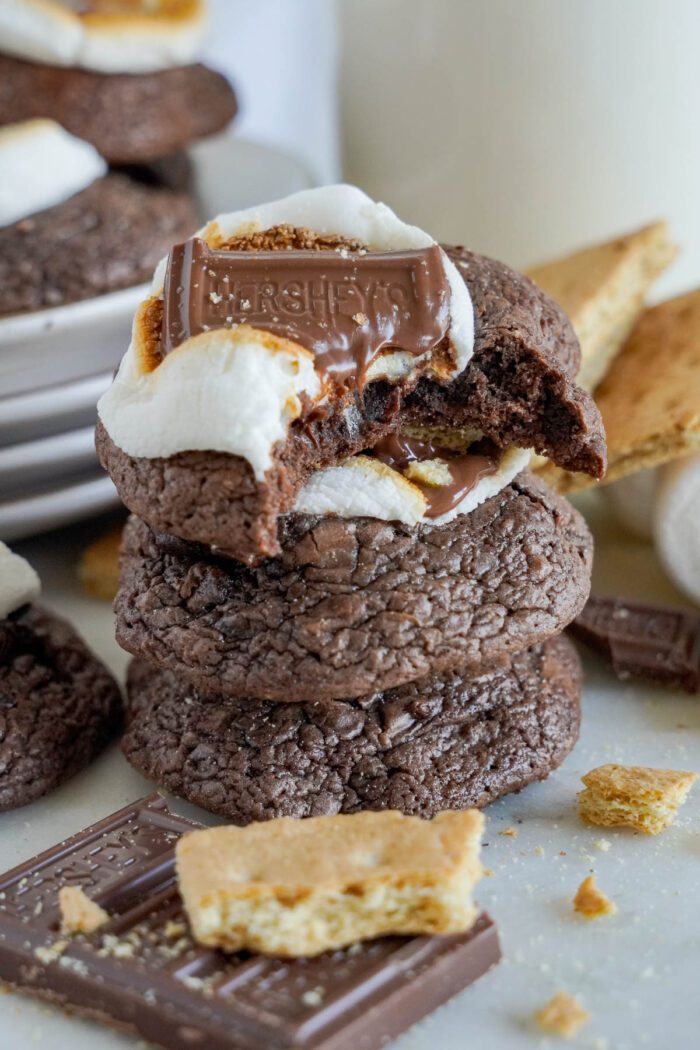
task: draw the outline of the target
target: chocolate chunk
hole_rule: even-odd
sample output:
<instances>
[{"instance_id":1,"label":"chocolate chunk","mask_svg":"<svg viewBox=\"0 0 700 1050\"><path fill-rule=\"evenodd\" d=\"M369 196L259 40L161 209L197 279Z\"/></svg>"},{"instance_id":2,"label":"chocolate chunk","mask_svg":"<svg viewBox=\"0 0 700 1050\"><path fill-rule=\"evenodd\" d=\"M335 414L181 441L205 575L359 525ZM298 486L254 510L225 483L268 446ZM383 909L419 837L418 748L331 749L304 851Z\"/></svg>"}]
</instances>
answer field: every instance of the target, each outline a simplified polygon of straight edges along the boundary
<instances>
[{"instance_id":1,"label":"chocolate chunk","mask_svg":"<svg viewBox=\"0 0 700 1050\"><path fill-rule=\"evenodd\" d=\"M247 954L227 955L198 946L192 938L177 888L174 866L174 844L181 835L200 825L170 813L163 799L154 795L127 807L0 877L3 906L0 916L0 980L91 1018L98 1018L169 1050L205 1047L209 1050L350 1050L379 1048L489 970L500 958L497 930L489 916L483 914L469 933L442 937L387 937L309 959L279 960ZM63 939L59 932L58 892L63 885L79 886L111 916L111 923L92 934Z\"/></svg>"},{"instance_id":2,"label":"chocolate chunk","mask_svg":"<svg viewBox=\"0 0 700 1050\"><path fill-rule=\"evenodd\" d=\"M687 610L658 606L617 598L593 596L571 626L572 634L609 659L618 678L639 678L681 688L690 694L700 692L700 616Z\"/></svg>"},{"instance_id":3,"label":"chocolate chunk","mask_svg":"<svg viewBox=\"0 0 700 1050\"><path fill-rule=\"evenodd\" d=\"M449 286L438 245L415 251L373 253L340 251L213 251L202 238L195 237L171 249L165 278L162 353L167 354L186 340L209 329L230 328L245 323L297 343L314 353L316 369L333 385L363 388L367 369L382 351L393 348L419 356L430 351L443 341L449 325Z\"/></svg>"}]
</instances>

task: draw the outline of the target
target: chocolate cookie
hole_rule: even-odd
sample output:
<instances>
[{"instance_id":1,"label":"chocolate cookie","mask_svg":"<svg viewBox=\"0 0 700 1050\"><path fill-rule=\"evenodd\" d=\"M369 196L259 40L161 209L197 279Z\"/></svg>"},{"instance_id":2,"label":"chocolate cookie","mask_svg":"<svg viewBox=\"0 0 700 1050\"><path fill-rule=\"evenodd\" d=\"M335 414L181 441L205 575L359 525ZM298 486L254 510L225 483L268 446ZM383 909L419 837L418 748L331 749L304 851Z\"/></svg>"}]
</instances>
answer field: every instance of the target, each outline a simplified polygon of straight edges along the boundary
<instances>
[{"instance_id":1,"label":"chocolate cookie","mask_svg":"<svg viewBox=\"0 0 700 1050\"><path fill-rule=\"evenodd\" d=\"M183 148L195 140L217 132L226 127L237 111L235 93L223 76L198 64L139 74L104 74L77 68L62 68L0 55L0 124L13 123L36 117L52 118L74 135L91 143L111 164L137 164L167 155Z\"/></svg>"},{"instance_id":2,"label":"chocolate cookie","mask_svg":"<svg viewBox=\"0 0 700 1050\"><path fill-rule=\"evenodd\" d=\"M120 588L116 601L117 639L124 648L178 674L206 692L283 701L360 696L452 669L472 676L498 665L513 652L539 643L559 631L580 611L588 595L593 543L582 517L566 502L526 474L472 512L440 527L411 526L369 518L351 519L295 515L283 520L280 532L281 556L251 568L171 538L159 536L133 517L125 529Z\"/></svg>"},{"instance_id":3,"label":"chocolate cookie","mask_svg":"<svg viewBox=\"0 0 700 1050\"><path fill-rule=\"evenodd\" d=\"M0 622L0 811L26 804L51 791L90 763L118 728L121 715L121 698L117 685L102 663L94 656L69 624L38 607L27 606Z\"/></svg>"},{"instance_id":4,"label":"chocolate cookie","mask_svg":"<svg viewBox=\"0 0 700 1050\"><path fill-rule=\"evenodd\" d=\"M157 530L222 548L243 562L278 554L277 518L292 510L297 493L310 474L373 445L404 423L479 429L502 447L513 444L547 454L559 463L600 477L605 470L605 439L599 414L591 397L574 384L580 356L579 344L563 311L528 279L500 263L459 248L448 249L470 289L475 311L475 351L463 374L444 386L432 379L422 379L411 393L386 382L376 382L324 404L324 413L303 414L291 424L286 442L277 447L274 464L260 483L246 459L223 452L182 452L166 458L133 458L116 446L101 423L97 427L97 452L126 506ZM329 238L313 240L302 230L281 229L236 240L235 248L329 247Z\"/></svg>"},{"instance_id":5,"label":"chocolate cookie","mask_svg":"<svg viewBox=\"0 0 700 1050\"><path fill-rule=\"evenodd\" d=\"M140 283L150 278L154 265L173 242L189 235L198 222L195 206L186 194L140 183L124 175L109 174L62 203L0 229L0 316L62 305L97 296Z\"/></svg>"},{"instance_id":6,"label":"chocolate cookie","mask_svg":"<svg viewBox=\"0 0 700 1050\"><path fill-rule=\"evenodd\" d=\"M563 761L578 736L581 669L572 644L563 636L514 657L512 667L474 680L465 680L460 672L450 672L361 699L277 704L252 699L234 700L200 694L169 672L161 671L135 660L128 675L128 728L121 747L134 768L166 789L239 824L285 816L302 817L364 809L392 809L429 818L441 810L480 806L545 777Z\"/></svg>"}]
</instances>

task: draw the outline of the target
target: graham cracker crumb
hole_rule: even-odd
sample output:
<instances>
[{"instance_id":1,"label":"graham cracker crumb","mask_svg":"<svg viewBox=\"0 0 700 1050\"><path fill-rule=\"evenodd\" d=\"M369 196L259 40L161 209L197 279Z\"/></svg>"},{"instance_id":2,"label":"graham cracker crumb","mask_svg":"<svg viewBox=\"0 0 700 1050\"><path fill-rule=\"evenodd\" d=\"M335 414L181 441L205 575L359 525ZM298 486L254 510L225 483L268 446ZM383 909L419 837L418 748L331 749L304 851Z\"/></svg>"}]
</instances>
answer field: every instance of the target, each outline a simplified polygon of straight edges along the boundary
<instances>
[{"instance_id":1,"label":"graham cracker crumb","mask_svg":"<svg viewBox=\"0 0 700 1050\"><path fill-rule=\"evenodd\" d=\"M512 826L510 826L498 832L500 836L515 838L518 834L518 829Z\"/></svg>"},{"instance_id":2,"label":"graham cracker crumb","mask_svg":"<svg viewBox=\"0 0 700 1050\"><path fill-rule=\"evenodd\" d=\"M577 1000L565 991L560 991L541 1009L534 1014L535 1018L542 1029L550 1034L570 1039L590 1017Z\"/></svg>"},{"instance_id":3,"label":"graham cracker crumb","mask_svg":"<svg viewBox=\"0 0 700 1050\"><path fill-rule=\"evenodd\" d=\"M587 788L578 794L580 818L588 823L601 826L628 826L650 835L657 834L670 825L676 813L685 800L692 785L697 778L697 773L672 770L610 764L595 768L581 779Z\"/></svg>"},{"instance_id":4,"label":"graham cracker crumb","mask_svg":"<svg viewBox=\"0 0 700 1050\"><path fill-rule=\"evenodd\" d=\"M59 905L61 916L61 931L66 934L91 933L98 929L110 920L110 915L96 903L88 898L80 886L63 886L59 892Z\"/></svg>"},{"instance_id":5,"label":"graham cracker crumb","mask_svg":"<svg viewBox=\"0 0 700 1050\"><path fill-rule=\"evenodd\" d=\"M617 910L615 903L611 900L597 887L594 875L589 875L580 885L574 898L574 910L588 919L594 919L602 916L615 914Z\"/></svg>"},{"instance_id":6,"label":"graham cracker crumb","mask_svg":"<svg viewBox=\"0 0 700 1050\"><path fill-rule=\"evenodd\" d=\"M35 949L34 954L43 964L47 965L59 959L68 946L68 942L64 940L59 940L48 946L40 946Z\"/></svg>"}]
</instances>

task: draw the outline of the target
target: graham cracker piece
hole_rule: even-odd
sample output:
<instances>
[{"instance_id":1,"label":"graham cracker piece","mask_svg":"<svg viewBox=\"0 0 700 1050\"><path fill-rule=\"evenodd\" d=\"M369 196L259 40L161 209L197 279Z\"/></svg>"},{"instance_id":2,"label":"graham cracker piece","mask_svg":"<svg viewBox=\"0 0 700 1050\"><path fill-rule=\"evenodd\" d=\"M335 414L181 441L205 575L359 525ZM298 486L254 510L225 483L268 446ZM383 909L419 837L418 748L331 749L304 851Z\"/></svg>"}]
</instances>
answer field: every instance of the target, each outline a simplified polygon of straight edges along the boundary
<instances>
[{"instance_id":1,"label":"graham cracker piece","mask_svg":"<svg viewBox=\"0 0 700 1050\"><path fill-rule=\"evenodd\" d=\"M568 315L581 344L582 360L577 383L592 392L605 375L639 317L650 285L671 262L677 253L677 247L670 239L666 222L661 221L601 244L594 245L528 271L528 275L546 292L560 304Z\"/></svg>"},{"instance_id":2,"label":"graham cracker piece","mask_svg":"<svg viewBox=\"0 0 700 1050\"><path fill-rule=\"evenodd\" d=\"M78 566L78 577L82 588L88 596L111 602L117 593L119 577L119 553L123 526L120 524L112 528L83 551Z\"/></svg>"},{"instance_id":3,"label":"graham cracker piece","mask_svg":"<svg viewBox=\"0 0 700 1050\"><path fill-rule=\"evenodd\" d=\"M566 1038L574 1036L582 1025L589 1019L590 1015L573 996L564 991L560 991L541 1009L535 1013L535 1017L541 1028L550 1034Z\"/></svg>"},{"instance_id":4,"label":"graham cracker piece","mask_svg":"<svg viewBox=\"0 0 700 1050\"><path fill-rule=\"evenodd\" d=\"M468 931L478 916L471 890L483 873L479 855L484 819L478 811L442 812L429 821L388 810L302 819L283 818L244 827L224 826L190 832L176 846L179 887L195 938L202 944L234 952L244 948L265 954L296 957L312 955L387 934L444 934Z\"/></svg>"},{"instance_id":5,"label":"graham cracker piece","mask_svg":"<svg viewBox=\"0 0 700 1050\"><path fill-rule=\"evenodd\" d=\"M589 875L580 885L574 898L574 910L588 919L593 919L608 915L616 914L617 909L616 904L600 890L596 883L594 875Z\"/></svg>"},{"instance_id":6,"label":"graham cracker piece","mask_svg":"<svg viewBox=\"0 0 700 1050\"><path fill-rule=\"evenodd\" d=\"M603 484L641 470L653 467L700 449L700 289L654 306L644 313L595 395L606 429L608 452L608 470ZM544 478L560 492L576 491L590 485L591 479L581 474L570 474L548 464L542 473Z\"/></svg>"},{"instance_id":7,"label":"graham cracker piece","mask_svg":"<svg viewBox=\"0 0 700 1050\"><path fill-rule=\"evenodd\" d=\"M650 835L658 834L670 824L679 808L684 802L692 785L697 778L697 773L672 770L609 764L594 769L581 778L587 788L578 795L580 816L585 822L601 826L629 826Z\"/></svg>"},{"instance_id":8,"label":"graham cracker piece","mask_svg":"<svg viewBox=\"0 0 700 1050\"><path fill-rule=\"evenodd\" d=\"M95 902L91 900L79 886L64 886L59 891L59 905L61 917L61 932L65 934L92 933L109 921L110 917L108 913Z\"/></svg>"}]
</instances>

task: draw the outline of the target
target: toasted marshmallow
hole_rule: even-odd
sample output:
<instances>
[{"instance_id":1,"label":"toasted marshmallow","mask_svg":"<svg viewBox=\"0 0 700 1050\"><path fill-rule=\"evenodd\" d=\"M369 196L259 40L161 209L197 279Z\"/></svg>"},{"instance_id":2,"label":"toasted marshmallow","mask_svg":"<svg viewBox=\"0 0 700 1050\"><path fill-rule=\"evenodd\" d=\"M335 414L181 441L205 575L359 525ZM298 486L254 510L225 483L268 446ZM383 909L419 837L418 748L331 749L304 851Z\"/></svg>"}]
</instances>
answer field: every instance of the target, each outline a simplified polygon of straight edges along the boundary
<instances>
[{"instance_id":1,"label":"toasted marshmallow","mask_svg":"<svg viewBox=\"0 0 700 1050\"><path fill-rule=\"evenodd\" d=\"M93 146L71 135L55 122L45 118L0 127L0 227L9 225L21 219L63 202L105 174L108 166Z\"/></svg>"},{"instance_id":2,"label":"toasted marshmallow","mask_svg":"<svg viewBox=\"0 0 700 1050\"><path fill-rule=\"evenodd\" d=\"M314 473L299 494L295 508L297 512L318 515L334 515L346 518L369 517L411 525L426 524L437 526L446 524L458 516L468 513L506 487L529 464L530 451L513 447L506 451L496 472L481 479L454 508L445 514L431 518L427 517L428 502L422 489L398 471L375 458L362 455L351 457L343 463Z\"/></svg>"},{"instance_id":3,"label":"toasted marshmallow","mask_svg":"<svg viewBox=\"0 0 700 1050\"><path fill-rule=\"evenodd\" d=\"M38 575L26 560L12 552L5 544L0 541L0 619L4 619L11 613L23 606L37 599L40 593L41 587Z\"/></svg>"},{"instance_id":4,"label":"toasted marshmallow","mask_svg":"<svg viewBox=\"0 0 700 1050\"><path fill-rule=\"evenodd\" d=\"M27 60L65 67L79 67L103 73L136 73L155 72L192 62L200 51L206 24L204 0L143 0L138 6L131 2L103 4L96 0L72 3L55 0L4 0L0 5L0 46L3 52Z\"/></svg>"},{"instance_id":5,"label":"toasted marshmallow","mask_svg":"<svg viewBox=\"0 0 700 1050\"><path fill-rule=\"evenodd\" d=\"M150 304L162 297L167 259L157 266L150 297L136 316L131 343L112 386L98 404L98 413L113 442L130 456L165 457L187 450L208 449L246 457L259 481L272 463L272 445L285 438L290 422L300 414L302 393L315 402L327 395L308 349L288 340L277 340L247 325L215 330L190 337L154 367L147 346L153 334L144 318ZM425 232L401 222L392 211L352 186L336 185L302 192L269 204L220 216L197 233L213 249L237 235L265 230L283 223L308 228L322 234L335 234L364 243L370 249L385 251L426 248L436 243ZM462 371L472 354L474 334L473 311L468 289L451 261L441 253L451 295L448 337L452 348L454 375ZM418 367L430 366L430 352L417 357L401 351L377 356L365 375L368 382L383 377L400 378ZM245 354L245 365L237 363L239 355Z\"/></svg>"}]
</instances>

